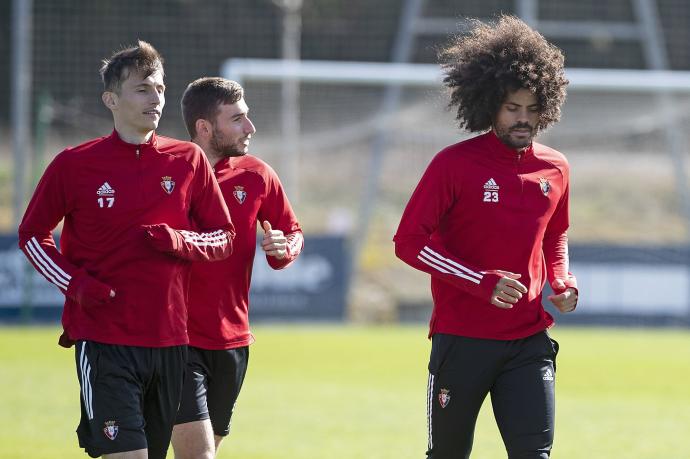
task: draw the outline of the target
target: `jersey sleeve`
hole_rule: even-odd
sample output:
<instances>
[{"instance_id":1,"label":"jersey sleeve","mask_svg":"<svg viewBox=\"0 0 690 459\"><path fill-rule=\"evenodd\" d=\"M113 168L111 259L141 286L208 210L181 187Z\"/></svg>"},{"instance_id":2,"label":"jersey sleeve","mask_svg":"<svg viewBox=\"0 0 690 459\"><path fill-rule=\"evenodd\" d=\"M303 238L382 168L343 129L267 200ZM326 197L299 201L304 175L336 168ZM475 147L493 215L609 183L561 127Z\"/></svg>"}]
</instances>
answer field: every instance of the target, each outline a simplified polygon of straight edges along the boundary
<instances>
[{"instance_id":1,"label":"jersey sleeve","mask_svg":"<svg viewBox=\"0 0 690 459\"><path fill-rule=\"evenodd\" d=\"M298 257L302 250L304 245L304 239L302 230L278 176L269 166L266 166L265 181L266 179L266 194L258 213L259 227L263 221L267 220L274 229L281 230L287 239L287 252L286 257L279 259L272 256L266 255L266 260L270 267L277 270L285 268L289 265Z\"/></svg>"},{"instance_id":2,"label":"jersey sleeve","mask_svg":"<svg viewBox=\"0 0 690 459\"><path fill-rule=\"evenodd\" d=\"M70 206L67 185L68 181L65 175L67 168L63 166L64 162L59 155L47 168L38 185L29 203L18 230L20 248L32 265L50 282L57 286L61 292L83 306L99 305L110 300L111 288L91 276L83 269L69 262L57 248L52 233L58 224L70 211Z\"/></svg>"},{"instance_id":3,"label":"jersey sleeve","mask_svg":"<svg viewBox=\"0 0 690 459\"><path fill-rule=\"evenodd\" d=\"M546 228L543 241L543 251L546 264L548 281L552 286L555 279L561 279L564 281L566 288L577 288L576 278L573 274L569 272L569 263L567 230L569 226L569 177L567 169L562 170L563 178L563 193L553 214Z\"/></svg>"},{"instance_id":4,"label":"jersey sleeve","mask_svg":"<svg viewBox=\"0 0 690 459\"><path fill-rule=\"evenodd\" d=\"M488 302L500 277L497 273L484 271L479 267L470 264L454 255L436 238L431 237L438 229L444 216L453 205L461 187L461 183L441 153L435 157L425 172L409 201L404 211L394 239L396 255L403 261L413 267L429 274L434 278L443 280L472 295Z\"/></svg>"},{"instance_id":5,"label":"jersey sleeve","mask_svg":"<svg viewBox=\"0 0 690 459\"><path fill-rule=\"evenodd\" d=\"M181 258L192 261L214 261L227 258L232 253L232 244L235 234L235 230L227 207L218 184L212 173L211 166L203 153L198 151L198 164L195 172L190 207L190 214L195 226L199 231L176 230L178 243L175 247L174 254Z\"/></svg>"}]
</instances>

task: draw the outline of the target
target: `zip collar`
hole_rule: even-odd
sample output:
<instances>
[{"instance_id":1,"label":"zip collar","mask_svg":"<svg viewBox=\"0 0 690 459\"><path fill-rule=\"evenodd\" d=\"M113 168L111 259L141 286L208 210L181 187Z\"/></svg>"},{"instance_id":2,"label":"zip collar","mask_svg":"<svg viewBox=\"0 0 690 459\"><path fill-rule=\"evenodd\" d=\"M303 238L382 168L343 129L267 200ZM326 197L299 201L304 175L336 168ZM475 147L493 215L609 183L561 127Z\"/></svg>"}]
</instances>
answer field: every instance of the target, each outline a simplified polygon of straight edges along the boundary
<instances>
[{"instance_id":1,"label":"zip collar","mask_svg":"<svg viewBox=\"0 0 690 459\"><path fill-rule=\"evenodd\" d=\"M534 156L534 144L533 142L527 147L523 149L517 149L511 148L506 145L498 138L493 130L491 130L483 135L486 142L487 142L489 151L492 156L501 161L508 161L513 163L517 160L523 161Z\"/></svg>"},{"instance_id":2,"label":"zip collar","mask_svg":"<svg viewBox=\"0 0 690 459\"><path fill-rule=\"evenodd\" d=\"M151 135L151 136L147 142L140 144L133 144L123 141L115 129L114 129L108 138L116 149L116 151L123 151L134 154L143 152L149 149L157 150L158 141L155 130Z\"/></svg>"}]
</instances>

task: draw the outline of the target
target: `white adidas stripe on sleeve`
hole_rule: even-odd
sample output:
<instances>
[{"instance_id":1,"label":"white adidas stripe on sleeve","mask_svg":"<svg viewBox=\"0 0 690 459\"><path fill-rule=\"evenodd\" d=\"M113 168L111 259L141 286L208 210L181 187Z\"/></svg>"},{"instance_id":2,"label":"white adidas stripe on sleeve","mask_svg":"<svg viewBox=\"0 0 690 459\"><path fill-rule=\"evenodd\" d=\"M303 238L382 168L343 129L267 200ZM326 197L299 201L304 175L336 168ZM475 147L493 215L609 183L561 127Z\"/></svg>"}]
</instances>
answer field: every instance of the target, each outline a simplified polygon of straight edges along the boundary
<instances>
[{"instance_id":1,"label":"white adidas stripe on sleeve","mask_svg":"<svg viewBox=\"0 0 690 459\"><path fill-rule=\"evenodd\" d=\"M35 237L29 240L25 245L25 250L34 263L39 269L43 275L58 287L66 291L72 277L59 267L48 255L39 244Z\"/></svg>"},{"instance_id":2,"label":"white adidas stripe on sleeve","mask_svg":"<svg viewBox=\"0 0 690 459\"><path fill-rule=\"evenodd\" d=\"M467 274L471 276L475 277L480 280L484 277L482 274L474 271L458 263L451 259L442 256L428 247L429 246L425 246L422 250L432 255L438 259L446 262L452 265Z\"/></svg>"},{"instance_id":3,"label":"white adidas stripe on sleeve","mask_svg":"<svg viewBox=\"0 0 690 459\"><path fill-rule=\"evenodd\" d=\"M289 253L293 254L300 248L302 244L303 238L302 234L299 232L288 235L287 240L289 248Z\"/></svg>"},{"instance_id":4,"label":"white adidas stripe on sleeve","mask_svg":"<svg viewBox=\"0 0 690 459\"><path fill-rule=\"evenodd\" d=\"M429 248L425 246L417 257L421 261L431 267L445 274L451 274L470 281L476 284L479 284L484 275L473 271L449 259L442 256Z\"/></svg>"},{"instance_id":5,"label":"white adidas stripe on sleeve","mask_svg":"<svg viewBox=\"0 0 690 459\"><path fill-rule=\"evenodd\" d=\"M228 244L227 233L223 230L219 230L209 233L199 233L183 230L179 232L183 235L184 241L199 247L204 247L208 246L213 247L221 247Z\"/></svg>"}]
</instances>

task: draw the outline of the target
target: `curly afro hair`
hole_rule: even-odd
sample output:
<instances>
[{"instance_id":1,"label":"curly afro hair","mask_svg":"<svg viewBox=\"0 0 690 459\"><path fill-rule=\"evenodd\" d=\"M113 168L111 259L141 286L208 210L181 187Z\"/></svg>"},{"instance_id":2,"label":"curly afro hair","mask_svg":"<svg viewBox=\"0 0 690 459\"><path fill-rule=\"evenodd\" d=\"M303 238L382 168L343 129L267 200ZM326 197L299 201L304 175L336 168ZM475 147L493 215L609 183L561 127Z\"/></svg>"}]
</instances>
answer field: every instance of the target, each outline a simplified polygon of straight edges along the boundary
<instances>
[{"instance_id":1,"label":"curly afro hair","mask_svg":"<svg viewBox=\"0 0 690 459\"><path fill-rule=\"evenodd\" d=\"M450 44L438 54L444 75L443 83L450 91L449 109L457 106L457 119L461 128L474 132L486 131L492 127L494 118L508 93L524 87L537 95L540 114L537 130L541 131L560 119L561 107L565 100L568 81L564 73L564 57L560 50L518 18L512 16L502 15L494 25L485 24L477 20L471 20L471 33L454 38Z\"/></svg>"}]
</instances>

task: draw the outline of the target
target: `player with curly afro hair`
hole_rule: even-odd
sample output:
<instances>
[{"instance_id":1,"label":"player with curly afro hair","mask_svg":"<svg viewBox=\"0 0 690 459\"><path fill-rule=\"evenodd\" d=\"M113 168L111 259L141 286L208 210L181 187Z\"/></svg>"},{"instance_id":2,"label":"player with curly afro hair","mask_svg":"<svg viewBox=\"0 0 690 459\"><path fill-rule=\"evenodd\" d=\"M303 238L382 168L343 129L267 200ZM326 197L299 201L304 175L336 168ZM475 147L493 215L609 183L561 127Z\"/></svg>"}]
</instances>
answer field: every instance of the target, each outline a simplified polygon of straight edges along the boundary
<instances>
[{"instance_id":1,"label":"player with curly afro hair","mask_svg":"<svg viewBox=\"0 0 690 459\"><path fill-rule=\"evenodd\" d=\"M543 285L548 281L554 293L546 297L560 314L575 310L578 294L575 277L568 271L567 231L569 224L569 164L562 153L532 140L541 131L559 120L568 82L565 78L562 53L522 21L512 16L502 16L492 25L473 20L470 33L456 38L440 54L445 86L450 90L450 107L456 107L460 127L482 134L447 147L434 157L406 206L394 239L396 255L407 264L430 275L433 304L429 335L432 341L427 392L428 459L470 458L476 420L485 397L490 394L495 417L509 458L549 459L554 436L555 386L557 343L546 333L555 321L542 305Z\"/></svg>"},{"instance_id":2,"label":"player with curly afro hair","mask_svg":"<svg viewBox=\"0 0 690 459\"><path fill-rule=\"evenodd\" d=\"M449 46L440 52L441 64L445 74L444 83L450 90L450 107L457 106L457 117L461 126L472 132L481 132L489 129L493 124L495 114L508 93L521 88L527 89L538 97L539 121L536 128L540 131L560 120L561 107L565 100L568 81L564 73L564 57L560 50L518 18L510 16L501 16L494 26L471 20L472 30L468 35L456 37Z\"/></svg>"}]
</instances>

